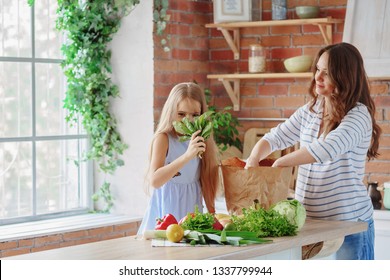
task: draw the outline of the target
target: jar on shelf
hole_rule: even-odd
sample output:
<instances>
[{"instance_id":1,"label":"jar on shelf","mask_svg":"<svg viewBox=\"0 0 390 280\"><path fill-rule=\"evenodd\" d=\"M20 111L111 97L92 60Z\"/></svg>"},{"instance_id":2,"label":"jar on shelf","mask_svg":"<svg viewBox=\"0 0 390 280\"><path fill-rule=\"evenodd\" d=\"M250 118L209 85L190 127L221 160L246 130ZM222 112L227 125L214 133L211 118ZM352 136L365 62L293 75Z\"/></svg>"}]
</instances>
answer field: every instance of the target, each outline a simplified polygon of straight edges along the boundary
<instances>
[{"instance_id":1,"label":"jar on shelf","mask_svg":"<svg viewBox=\"0 0 390 280\"><path fill-rule=\"evenodd\" d=\"M265 72L266 66L266 58L264 48L259 44L253 44L249 46L248 67L250 73L258 73Z\"/></svg>"},{"instance_id":2,"label":"jar on shelf","mask_svg":"<svg viewBox=\"0 0 390 280\"><path fill-rule=\"evenodd\" d=\"M287 0L272 0L272 20L285 20L287 17Z\"/></svg>"}]
</instances>

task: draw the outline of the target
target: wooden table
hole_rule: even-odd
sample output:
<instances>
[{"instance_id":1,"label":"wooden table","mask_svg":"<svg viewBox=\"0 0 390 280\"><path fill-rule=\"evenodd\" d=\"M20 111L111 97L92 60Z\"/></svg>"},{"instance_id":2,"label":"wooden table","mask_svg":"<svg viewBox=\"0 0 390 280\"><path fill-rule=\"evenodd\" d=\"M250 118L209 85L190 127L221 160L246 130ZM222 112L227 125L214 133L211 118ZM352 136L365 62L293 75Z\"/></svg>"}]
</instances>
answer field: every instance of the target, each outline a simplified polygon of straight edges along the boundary
<instances>
[{"instance_id":1,"label":"wooden table","mask_svg":"<svg viewBox=\"0 0 390 280\"><path fill-rule=\"evenodd\" d=\"M347 235L360 232L367 229L367 224L363 222L328 221L307 219L306 223L297 236L287 237L272 238L273 242L261 244L237 247L230 246L212 247L152 247L150 240L137 240L134 236L114 239L86 244L55 249L5 258L3 260L31 260L35 259L44 260L161 260L165 259L169 260L210 259L265 259L286 258L298 258L298 257L282 255L278 257L279 253L288 251L293 249L301 251L302 246L323 241L330 241L342 238Z\"/></svg>"}]
</instances>

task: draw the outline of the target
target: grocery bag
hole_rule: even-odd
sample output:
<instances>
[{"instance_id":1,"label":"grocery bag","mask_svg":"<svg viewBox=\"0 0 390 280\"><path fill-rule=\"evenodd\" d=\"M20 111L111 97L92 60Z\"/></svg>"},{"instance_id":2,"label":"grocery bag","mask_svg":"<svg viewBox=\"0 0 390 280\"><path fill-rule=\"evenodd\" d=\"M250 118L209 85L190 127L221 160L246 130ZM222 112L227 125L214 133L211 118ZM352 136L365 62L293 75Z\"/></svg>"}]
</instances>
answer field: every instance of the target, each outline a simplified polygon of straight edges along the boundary
<instances>
[{"instance_id":1,"label":"grocery bag","mask_svg":"<svg viewBox=\"0 0 390 280\"><path fill-rule=\"evenodd\" d=\"M242 213L242 208L247 208L253 205L256 198L262 207L267 209L275 203L288 197L290 181L292 178L292 167L281 167L261 166L244 169L245 163L236 157L221 161L221 167L226 206L229 213L238 215ZM268 160L266 160L267 164L265 165L271 165Z\"/></svg>"}]
</instances>

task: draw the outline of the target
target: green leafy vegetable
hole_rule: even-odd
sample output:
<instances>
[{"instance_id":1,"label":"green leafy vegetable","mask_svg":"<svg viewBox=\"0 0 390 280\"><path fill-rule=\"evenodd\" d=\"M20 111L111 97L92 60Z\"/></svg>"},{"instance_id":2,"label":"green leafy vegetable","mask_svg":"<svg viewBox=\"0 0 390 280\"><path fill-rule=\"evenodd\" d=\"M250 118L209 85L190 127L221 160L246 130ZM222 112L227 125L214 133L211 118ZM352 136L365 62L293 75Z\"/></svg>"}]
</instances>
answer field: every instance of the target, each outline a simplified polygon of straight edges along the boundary
<instances>
[{"instance_id":1,"label":"green leafy vegetable","mask_svg":"<svg viewBox=\"0 0 390 280\"><path fill-rule=\"evenodd\" d=\"M272 209L266 210L263 208L256 209L255 207L243 208L243 215L239 216L232 215L232 222L236 225L237 231L247 231L255 233L257 237L270 237L291 236L297 234L297 226L289 222L287 218L283 215Z\"/></svg>"},{"instance_id":2,"label":"green leafy vegetable","mask_svg":"<svg viewBox=\"0 0 390 280\"><path fill-rule=\"evenodd\" d=\"M213 214L209 213L203 213L199 212L198 207L199 206L195 205L195 211L192 213L188 213L186 217L182 219L179 223L182 227L183 229L188 230L213 230L214 218Z\"/></svg>"},{"instance_id":3,"label":"green leafy vegetable","mask_svg":"<svg viewBox=\"0 0 390 280\"><path fill-rule=\"evenodd\" d=\"M277 212L285 216L291 224L296 225L298 231L302 228L305 223L306 217L306 211L304 207L298 200L295 199L291 200L283 200L278 202L273 206L270 208Z\"/></svg>"},{"instance_id":4,"label":"green leafy vegetable","mask_svg":"<svg viewBox=\"0 0 390 280\"><path fill-rule=\"evenodd\" d=\"M185 117L180 121L174 121L173 126L176 132L180 135L179 140L183 142L191 139L192 134L199 130L201 130L200 136L207 140L210 136L212 132L213 128L213 124L210 118L210 116L215 113L211 111L207 111L198 117L195 117L193 121ZM198 157L202 158L202 153L199 153Z\"/></svg>"}]
</instances>

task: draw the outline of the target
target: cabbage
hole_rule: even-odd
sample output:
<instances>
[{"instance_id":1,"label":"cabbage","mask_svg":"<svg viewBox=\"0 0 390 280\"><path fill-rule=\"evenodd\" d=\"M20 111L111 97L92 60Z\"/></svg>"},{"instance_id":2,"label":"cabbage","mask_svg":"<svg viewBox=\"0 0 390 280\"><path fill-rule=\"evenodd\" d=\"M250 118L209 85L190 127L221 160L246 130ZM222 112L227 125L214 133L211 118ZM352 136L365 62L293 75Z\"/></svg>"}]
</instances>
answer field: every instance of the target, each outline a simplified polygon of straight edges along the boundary
<instances>
[{"instance_id":1,"label":"cabbage","mask_svg":"<svg viewBox=\"0 0 390 280\"><path fill-rule=\"evenodd\" d=\"M270 208L285 216L290 223L297 226L298 231L302 228L305 223L306 217L306 211L304 207L299 201L295 199L291 200L282 200L278 202Z\"/></svg>"}]
</instances>

